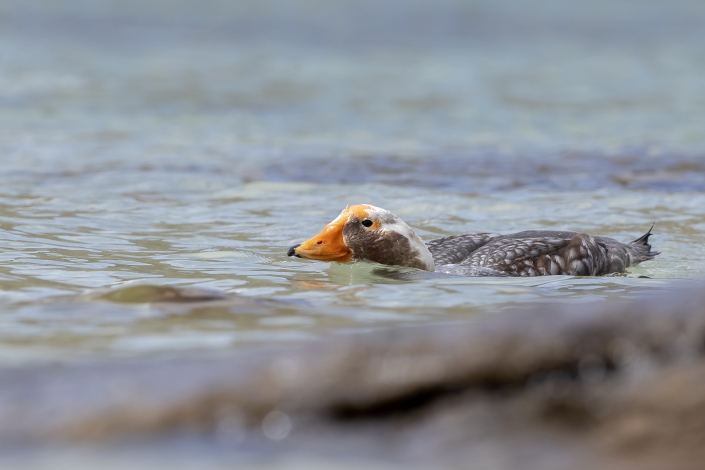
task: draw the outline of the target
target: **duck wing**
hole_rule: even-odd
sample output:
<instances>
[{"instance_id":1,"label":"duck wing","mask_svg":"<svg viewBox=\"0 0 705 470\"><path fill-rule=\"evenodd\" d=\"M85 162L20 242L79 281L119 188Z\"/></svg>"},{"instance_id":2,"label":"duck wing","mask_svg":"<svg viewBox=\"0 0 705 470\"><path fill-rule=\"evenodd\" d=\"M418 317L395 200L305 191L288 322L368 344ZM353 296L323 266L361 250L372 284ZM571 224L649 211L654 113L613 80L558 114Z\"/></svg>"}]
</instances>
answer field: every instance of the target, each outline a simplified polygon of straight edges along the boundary
<instances>
[{"instance_id":1,"label":"duck wing","mask_svg":"<svg viewBox=\"0 0 705 470\"><path fill-rule=\"evenodd\" d=\"M491 240L503 235L488 233L478 233L476 234L470 234L451 236L432 240L426 243L426 245L430 252L436 265L452 265L459 264L466 259L474 252Z\"/></svg>"},{"instance_id":2,"label":"duck wing","mask_svg":"<svg viewBox=\"0 0 705 470\"><path fill-rule=\"evenodd\" d=\"M547 232L528 231L496 238L472 253L462 264L468 266L480 266L517 276L555 275L559 274L581 276L595 276L609 273L612 264L605 243L599 241L593 236L584 233L566 232Z\"/></svg>"}]
</instances>

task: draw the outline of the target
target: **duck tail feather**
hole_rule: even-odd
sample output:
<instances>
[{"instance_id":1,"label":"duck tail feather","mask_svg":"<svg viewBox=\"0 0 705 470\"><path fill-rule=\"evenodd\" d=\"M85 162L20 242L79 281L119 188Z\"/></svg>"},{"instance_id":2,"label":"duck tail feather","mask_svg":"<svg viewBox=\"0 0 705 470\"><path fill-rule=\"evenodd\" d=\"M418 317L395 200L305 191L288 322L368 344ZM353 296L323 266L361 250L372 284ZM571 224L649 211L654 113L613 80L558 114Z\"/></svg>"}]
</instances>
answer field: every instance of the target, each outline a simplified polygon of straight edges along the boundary
<instances>
[{"instance_id":1,"label":"duck tail feather","mask_svg":"<svg viewBox=\"0 0 705 470\"><path fill-rule=\"evenodd\" d=\"M650 228L645 234L638 238L628 243L633 246L638 255L640 261L650 260L661 253L656 251L651 251L651 246L648 242L655 224L655 221Z\"/></svg>"}]
</instances>

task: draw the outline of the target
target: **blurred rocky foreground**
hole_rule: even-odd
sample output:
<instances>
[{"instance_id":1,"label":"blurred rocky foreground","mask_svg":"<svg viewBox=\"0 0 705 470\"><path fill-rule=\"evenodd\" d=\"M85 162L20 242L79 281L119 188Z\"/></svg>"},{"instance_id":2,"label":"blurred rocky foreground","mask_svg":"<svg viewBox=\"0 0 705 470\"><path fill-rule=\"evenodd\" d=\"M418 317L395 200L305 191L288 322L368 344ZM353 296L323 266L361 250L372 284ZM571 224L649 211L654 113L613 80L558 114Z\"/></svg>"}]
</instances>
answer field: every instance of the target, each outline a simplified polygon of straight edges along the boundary
<instances>
[{"instance_id":1,"label":"blurred rocky foreground","mask_svg":"<svg viewBox=\"0 0 705 470\"><path fill-rule=\"evenodd\" d=\"M71 447L99 449L98 455L124 455L125 449L160 449L164 455L177 455L194 442L201 453L254 462L283 466L324 458L329 468L388 467L515 469L589 468L612 469L700 469L705 468L705 292L686 291L650 302L595 303L580 305L549 305L485 314L463 323L406 327L342 336L305 344L242 350L214 356L105 360L57 365L40 365L0 369L0 454L14 457Z\"/></svg>"}]
</instances>

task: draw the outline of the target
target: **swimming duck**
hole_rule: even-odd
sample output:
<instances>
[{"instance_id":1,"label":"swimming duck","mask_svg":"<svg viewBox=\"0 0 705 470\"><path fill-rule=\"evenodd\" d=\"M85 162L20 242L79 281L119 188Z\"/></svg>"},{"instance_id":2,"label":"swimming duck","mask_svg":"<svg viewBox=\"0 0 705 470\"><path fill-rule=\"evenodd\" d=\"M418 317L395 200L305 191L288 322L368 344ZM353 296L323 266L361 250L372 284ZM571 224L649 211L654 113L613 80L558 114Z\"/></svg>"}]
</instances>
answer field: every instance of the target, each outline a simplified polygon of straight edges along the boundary
<instances>
[{"instance_id":1,"label":"swimming duck","mask_svg":"<svg viewBox=\"0 0 705 470\"><path fill-rule=\"evenodd\" d=\"M289 248L287 255L315 260L343 262L363 260L389 265L416 268L424 270L483 276L531 276L554 275L597 276L612 273L623 273L628 267L653 258L659 253L652 250L648 240L651 235L651 229L644 235L629 243L622 243L610 238L569 231L532 230L509 234L482 233L451 236L424 242L405 222L388 210L370 205L354 205L346 208L315 237Z\"/></svg>"}]
</instances>

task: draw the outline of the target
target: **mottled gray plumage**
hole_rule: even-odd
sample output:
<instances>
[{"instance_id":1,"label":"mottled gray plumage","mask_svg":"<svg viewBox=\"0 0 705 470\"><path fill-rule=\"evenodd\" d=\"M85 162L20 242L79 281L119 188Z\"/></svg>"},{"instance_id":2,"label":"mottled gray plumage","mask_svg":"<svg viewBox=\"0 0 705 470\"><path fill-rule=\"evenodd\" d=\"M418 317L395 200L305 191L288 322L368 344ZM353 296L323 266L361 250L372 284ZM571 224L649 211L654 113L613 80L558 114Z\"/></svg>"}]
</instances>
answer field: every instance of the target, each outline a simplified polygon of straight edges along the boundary
<instances>
[{"instance_id":1,"label":"mottled gray plumage","mask_svg":"<svg viewBox=\"0 0 705 470\"><path fill-rule=\"evenodd\" d=\"M652 251L647 239L652 234L650 230L645 235L629 243L622 243L610 238L568 231L527 231L504 235L485 233L452 236L427 242L427 246L433 257L436 264L444 267L440 270L445 272L466 271L465 275L487 275L491 273L514 276L566 275L597 276L612 273L622 273L628 267L653 258L659 253ZM450 268L446 265L458 265L463 268Z\"/></svg>"},{"instance_id":2,"label":"mottled gray plumage","mask_svg":"<svg viewBox=\"0 0 705 470\"><path fill-rule=\"evenodd\" d=\"M451 236L429 241L426 244L433 257L434 261L437 265L449 265L458 264L466 259L475 251L493 239L502 236L498 234L488 233L480 233Z\"/></svg>"}]
</instances>

